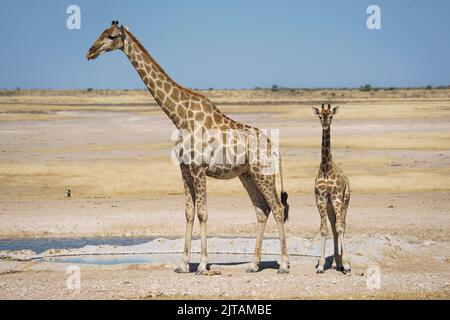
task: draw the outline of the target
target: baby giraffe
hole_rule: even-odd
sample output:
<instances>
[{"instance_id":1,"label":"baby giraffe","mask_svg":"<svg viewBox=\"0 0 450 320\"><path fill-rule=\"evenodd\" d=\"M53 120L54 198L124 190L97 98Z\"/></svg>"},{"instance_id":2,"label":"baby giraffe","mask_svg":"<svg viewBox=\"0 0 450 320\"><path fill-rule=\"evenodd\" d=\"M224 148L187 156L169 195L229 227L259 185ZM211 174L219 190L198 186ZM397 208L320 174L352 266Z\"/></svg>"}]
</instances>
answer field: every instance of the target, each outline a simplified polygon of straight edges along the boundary
<instances>
[{"instance_id":1,"label":"baby giraffe","mask_svg":"<svg viewBox=\"0 0 450 320\"><path fill-rule=\"evenodd\" d=\"M322 136L321 163L315 183L315 189L316 203L320 214L321 222L320 228L321 236L321 256L317 268L317 273L323 273L325 262L326 238L328 233L327 216L330 222L332 230L334 242L334 252L333 267L342 270L346 273L350 271L350 263L347 257L344 242L345 222L347 210L350 198L350 190L348 178L344 174L332 161L330 142L330 128L333 116L337 113L339 106L332 108L329 103L327 108L323 103L321 109L313 107L313 111L319 118L323 127Z\"/></svg>"}]
</instances>

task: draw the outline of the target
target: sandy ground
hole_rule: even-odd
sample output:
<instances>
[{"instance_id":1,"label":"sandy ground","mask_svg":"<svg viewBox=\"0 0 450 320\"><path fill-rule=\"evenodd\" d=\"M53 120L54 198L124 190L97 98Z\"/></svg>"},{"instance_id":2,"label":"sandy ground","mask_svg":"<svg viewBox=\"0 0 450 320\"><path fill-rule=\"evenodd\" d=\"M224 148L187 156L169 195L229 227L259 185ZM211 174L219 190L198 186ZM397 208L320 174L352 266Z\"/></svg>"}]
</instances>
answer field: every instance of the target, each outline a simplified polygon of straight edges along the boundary
<instances>
[{"instance_id":1,"label":"sandy ground","mask_svg":"<svg viewBox=\"0 0 450 320\"><path fill-rule=\"evenodd\" d=\"M180 237L184 235L185 220L184 215L184 199L181 195L152 200L109 199L67 200L19 200L3 201L0 216L0 233L3 238L22 237L52 237L121 236L143 236ZM384 234L416 238L421 240L450 241L450 232L448 204L450 200L450 193L445 192L439 193L354 195L347 220L347 234ZM256 217L250 201L247 197L233 197L233 201L220 197L211 197L209 201L208 233L213 236L253 236L256 229ZM290 219L286 225L287 235L299 235L312 238L317 234L320 221L313 196L294 195L290 199ZM277 236L276 224L271 217L267 225L266 234L270 236ZM199 234L198 222L194 226L194 233Z\"/></svg>"},{"instance_id":2,"label":"sandy ground","mask_svg":"<svg viewBox=\"0 0 450 320\"><path fill-rule=\"evenodd\" d=\"M449 214L450 182L450 90L400 90L365 93L356 91L284 91L276 93L264 91L209 91L205 93L224 105L220 108L236 119L263 128L279 129L286 187L290 194L291 218L287 226L287 235L291 242L299 237L311 242L311 248L318 250L317 236L319 221L312 190L320 156L320 127L309 107L329 99L343 105L333 124L333 157L349 177L352 190L347 232L353 263L351 276L330 269L323 275L315 275L316 254L292 256L290 275L276 275L276 261L266 259L263 270L256 274L245 274L246 261L236 264L212 263L211 270L221 274L203 277L192 274L179 275L173 272L176 262L107 266L81 264L82 286L80 292L66 289L66 264L35 261L0 260L0 298L244 298L450 298L450 232ZM142 91L126 92L25 92L0 95L0 238L38 237L153 236L180 238L184 232L184 199L179 169L170 161L172 124ZM208 184L209 228L210 237L253 237L256 229L255 215L244 190L237 180L227 181L209 180ZM368 266L380 266L382 286L378 291L367 288ZM268 238L277 236L275 222L271 218L266 233ZM63 196L69 187L73 191L70 200ZM193 231L198 235L197 224Z\"/></svg>"}]
</instances>

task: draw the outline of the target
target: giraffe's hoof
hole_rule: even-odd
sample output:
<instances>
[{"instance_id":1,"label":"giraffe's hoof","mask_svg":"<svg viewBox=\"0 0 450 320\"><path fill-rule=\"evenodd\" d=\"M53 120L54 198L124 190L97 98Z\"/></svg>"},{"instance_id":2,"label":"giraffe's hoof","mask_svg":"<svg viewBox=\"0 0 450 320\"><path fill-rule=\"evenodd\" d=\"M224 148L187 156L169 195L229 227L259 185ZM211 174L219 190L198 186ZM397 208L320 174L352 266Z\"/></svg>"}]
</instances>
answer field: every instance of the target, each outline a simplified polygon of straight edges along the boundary
<instances>
[{"instance_id":1,"label":"giraffe's hoof","mask_svg":"<svg viewBox=\"0 0 450 320\"><path fill-rule=\"evenodd\" d=\"M246 269L246 273L254 273L258 272L259 268L257 267L259 266L251 265Z\"/></svg>"},{"instance_id":2,"label":"giraffe's hoof","mask_svg":"<svg viewBox=\"0 0 450 320\"><path fill-rule=\"evenodd\" d=\"M321 267L317 267L316 269L316 273L319 274L323 274L324 273L324 269L322 265Z\"/></svg>"},{"instance_id":3,"label":"giraffe's hoof","mask_svg":"<svg viewBox=\"0 0 450 320\"><path fill-rule=\"evenodd\" d=\"M197 275L206 275L208 274L208 270L207 269L203 267L199 267L195 273Z\"/></svg>"},{"instance_id":4,"label":"giraffe's hoof","mask_svg":"<svg viewBox=\"0 0 450 320\"><path fill-rule=\"evenodd\" d=\"M346 262L348 263L344 263L342 267L342 272L345 274L350 274L351 270L351 267L350 262Z\"/></svg>"},{"instance_id":5,"label":"giraffe's hoof","mask_svg":"<svg viewBox=\"0 0 450 320\"><path fill-rule=\"evenodd\" d=\"M288 274L289 272L290 271L286 268L282 268L280 267L277 273L280 274Z\"/></svg>"},{"instance_id":6,"label":"giraffe's hoof","mask_svg":"<svg viewBox=\"0 0 450 320\"><path fill-rule=\"evenodd\" d=\"M177 267L174 271L177 273L188 273L189 271L189 267L186 265L181 265Z\"/></svg>"}]
</instances>

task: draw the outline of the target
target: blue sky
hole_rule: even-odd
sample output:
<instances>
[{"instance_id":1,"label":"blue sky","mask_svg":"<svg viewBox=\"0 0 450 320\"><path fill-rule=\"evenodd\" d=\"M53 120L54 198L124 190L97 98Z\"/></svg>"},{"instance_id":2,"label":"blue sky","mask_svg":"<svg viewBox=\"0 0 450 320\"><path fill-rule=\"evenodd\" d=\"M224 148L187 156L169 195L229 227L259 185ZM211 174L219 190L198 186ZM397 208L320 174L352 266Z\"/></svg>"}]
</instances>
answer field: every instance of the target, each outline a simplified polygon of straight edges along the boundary
<instances>
[{"instance_id":1,"label":"blue sky","mask_svg":"<svg viewBox=\"0 0 450 320\"><path fill-rule=\"evenodd\" d=\"M54 89L85 88L145 88L123 52L112 52L90 62L85 59L86 51L102 31L115 19L126 25L176 82L192 88L238 88L269 87L274 84L289 87L357 87L366 83L376 86L401 86L450 85L450 0L398 0L392 1L373 0L273 1L237 0L217 1L195 0L189 1L87 0L48 0L44 1L2 0L0 19L2 34L0 57L0 88L50 88ZM368 30L366 26L367 8L372 3L381 7L382 30ZM81 7L81 30L67 30L66 25L66 9L71 3Z\"/></svg>"}]
</instances>

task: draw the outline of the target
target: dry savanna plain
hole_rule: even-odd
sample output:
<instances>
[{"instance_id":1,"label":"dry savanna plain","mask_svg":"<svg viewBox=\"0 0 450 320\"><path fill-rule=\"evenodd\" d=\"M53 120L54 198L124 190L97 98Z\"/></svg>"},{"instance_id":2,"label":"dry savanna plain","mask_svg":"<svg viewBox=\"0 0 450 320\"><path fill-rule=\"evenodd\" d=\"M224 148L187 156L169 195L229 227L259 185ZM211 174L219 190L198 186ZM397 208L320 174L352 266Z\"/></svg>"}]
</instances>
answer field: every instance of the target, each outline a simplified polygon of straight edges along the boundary
<instances>
[{"instance_id":1,"label":"dry savanna plain","mask_svg":"<svg viewBox=\"0 0 450 320\"><path fill-rule=\"evenodd\" d=\"M0 259L0 299L33 298L165 299L169 298L218 299L225 298L348 299L395 298L399 299L450 298L450 89L395 89L364 92L357 90L213 90L203 91L222 111L234 119L264 129L278 129L285 185L290 197L291 212L286 228L291 257L291 272L286 275L276 275L276 263L263 256L264 267L257 274L245 274L246 263L211 263L211 276L174 273L176 262L107 265L81 264L81 290L67 289L65 264L38 260L19 261L7 255ZM118 91L0 91L0 239L87 237L131 237L144 236L180 240L184 235L184 194L179 167L171 161L173 125L147 92L140 90ZM352 193L348 214L346 235L352 267L351 275L329 269L323 274L315 274L319 244L318 234L320 221L313 194L314 180L320 161L321 125L310 108L327 102L342 106L332 125L332 157L349 177ZM250 201L238 179L223 181L208 179L208 231L213 243L228 239L230 248L256 235L256 217ZM269 240L277 237L276 225L271 217L265 234ZM376 265L379 285L369 286L369 272ZM199 234L197 223L194 227L195 237ZM176 253L177 260L181 260L181 253ZM193 263L198 263L198 256L194 256ZM65 197L70 188L71 198Z\"/></svg>"}]
</instances>

